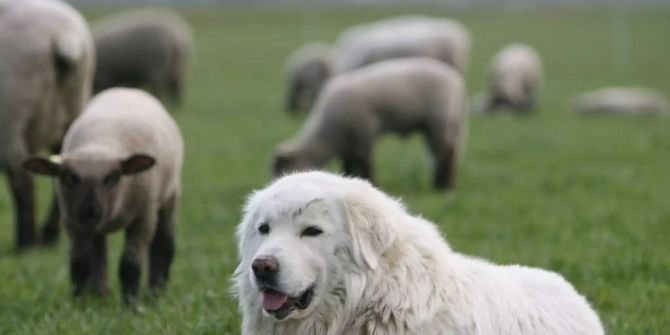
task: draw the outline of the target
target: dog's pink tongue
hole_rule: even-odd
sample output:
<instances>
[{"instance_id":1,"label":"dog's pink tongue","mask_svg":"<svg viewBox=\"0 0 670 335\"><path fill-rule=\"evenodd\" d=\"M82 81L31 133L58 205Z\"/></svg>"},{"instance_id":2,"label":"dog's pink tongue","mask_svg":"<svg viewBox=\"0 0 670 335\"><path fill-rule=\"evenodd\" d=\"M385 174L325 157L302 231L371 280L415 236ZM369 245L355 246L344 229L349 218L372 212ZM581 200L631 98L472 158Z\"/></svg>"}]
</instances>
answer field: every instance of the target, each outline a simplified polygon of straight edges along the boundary
<instances>
[{"instance_id":1,"label":"dog's pink tongue","mask_svg":"<svg viewBox=\"0 0 670 335\"><path fill-rule=\"evenodd\" d=\"M263 293L263 307L264 309L272 311L280 309L287 301L287 296L281 293L273 291L268 291Z\"/></svg>"}]
</instances>

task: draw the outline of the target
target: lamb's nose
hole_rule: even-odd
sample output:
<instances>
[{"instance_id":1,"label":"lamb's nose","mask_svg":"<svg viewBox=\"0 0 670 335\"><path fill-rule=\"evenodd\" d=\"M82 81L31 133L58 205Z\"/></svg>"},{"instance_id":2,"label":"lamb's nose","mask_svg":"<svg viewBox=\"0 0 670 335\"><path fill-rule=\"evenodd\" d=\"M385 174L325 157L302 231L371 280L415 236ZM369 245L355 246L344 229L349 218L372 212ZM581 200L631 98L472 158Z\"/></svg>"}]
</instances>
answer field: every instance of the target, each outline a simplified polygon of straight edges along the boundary
<instances>
[{"instance_id":1,"label":"lamb's nose","mask_svg":"<svg viewBox=\"0 0 670 335\"><path fill-rule=\"evenodd\" d=\"M278 262L276 258L272 256L258 256L252 263L252 269L256 278L260 280L271 280L278 271L279 266Z\"/></svg>"}]
</instances>

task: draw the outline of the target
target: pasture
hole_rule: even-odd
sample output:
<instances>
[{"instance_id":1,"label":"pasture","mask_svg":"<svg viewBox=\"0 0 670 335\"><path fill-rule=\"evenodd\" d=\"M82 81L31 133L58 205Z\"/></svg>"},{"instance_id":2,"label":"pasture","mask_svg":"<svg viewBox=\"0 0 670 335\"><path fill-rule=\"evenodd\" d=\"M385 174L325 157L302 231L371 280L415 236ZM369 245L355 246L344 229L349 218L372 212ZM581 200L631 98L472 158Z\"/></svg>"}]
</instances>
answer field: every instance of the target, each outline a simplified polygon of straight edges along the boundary
<instances>
[{"instance_id":1,"label":"pasture","mask_svg":"<svg viewBox=\"0 0 670 335\"><path fill-rule=\"evenodd\" d=\"M609 334L663 334L670 326L670 119L643 117L579 117L568 110L567 99L574 93L612 84L650 86L670 95L670 9L615 10L610 9L565 9L555 10L477 10L473 11L417 10L428 14L454 16L472 31L474 47L467 80L471 94L485 87L486 61L507 42L520 41L534 45L543 55L548 74L538 114L531 117L472 117L465 159L458 177L456 191L448 195L431 191L428 157L420 137L384 139L377 148L374 161L379 186L388 193L403 198L410 210L438 223L453 249L500 263L517 263L545 268L562 273L596 307ZM178 216L178 251L167 293L157 300L144 299L138 312L126 311L120 303L116 271L122 234L112 236L109 275L112 294L105 298L73 302L69 295L65 235L57 247L13 255L13 225L10 199L3 179L0 191L0 334L239 334L240 317L228 288L236 263L235 229L247 193L268 183L270 158L276 144L292 136L304 119L289 116L282 111L283 90L282 69L286 56L303 42L314 39L330 40L350 24L412 11L348 10L235 10L186 13L196 30L197 54L187 90L186 104L175 116L182 129L186 144L183 198ZM48 180L40 180L40 218L44 215L50 189ZM92 18L102 13L88 13Z\"/></svg>"}]
</instances>

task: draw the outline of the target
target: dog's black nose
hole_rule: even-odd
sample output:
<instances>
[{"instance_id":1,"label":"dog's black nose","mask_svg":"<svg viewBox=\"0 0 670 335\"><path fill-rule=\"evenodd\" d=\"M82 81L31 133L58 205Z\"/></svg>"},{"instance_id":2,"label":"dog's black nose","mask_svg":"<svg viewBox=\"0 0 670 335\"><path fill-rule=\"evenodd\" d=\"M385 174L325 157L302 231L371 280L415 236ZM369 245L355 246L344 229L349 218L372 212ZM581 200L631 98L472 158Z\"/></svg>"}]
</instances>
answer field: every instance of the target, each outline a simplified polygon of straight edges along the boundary
<instances>
[{"instance_id":1,"label":"dog's black nose","mask_svg":"<svg viewBox=\"0 0 670 335\"><path fill-rule=\"evenodd\" d=\"M279 266L278 262L276 258L272 256L260 256L255 259L252 263L252 269L256 278L260 280L271 280L278 271Z\"/></svg>"}]
</instances>

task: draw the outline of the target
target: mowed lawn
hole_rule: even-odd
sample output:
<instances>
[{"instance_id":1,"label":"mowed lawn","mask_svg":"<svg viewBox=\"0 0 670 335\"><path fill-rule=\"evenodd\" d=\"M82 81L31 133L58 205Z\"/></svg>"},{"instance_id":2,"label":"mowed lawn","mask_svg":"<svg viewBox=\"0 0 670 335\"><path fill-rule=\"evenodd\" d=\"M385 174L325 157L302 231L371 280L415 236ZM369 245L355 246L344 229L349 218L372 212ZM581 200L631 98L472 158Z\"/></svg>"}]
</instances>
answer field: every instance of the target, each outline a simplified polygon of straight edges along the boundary
<instances>
[{"instance_id":1,"label":"mowed lawn","mask_svg":"<svg viewBox=\"0 0 670 335\"><path fill-rule=\"evenodd\" d=\"M451 194L436 193L429 188L430 168L428 157L418 135L405 142L391 136L381 141L374 156L379 186L388 193L403 198L410 211L438 223L453 249L504 264L517 263L559 271L594 304L610 334L665 334L670 324L670 119L643 117L582 118L567 110L567 99L574 93L606 85L646 85L670 94L670 9L603 10L485 10L452 12L441 9L424 9L417 12L457 17L471 29L475 44L467 81L472 93L484 87L487 60L507 42L524 41L538 48L546 63L547 79L538 114L531 117L473 117L457 189ZM247 194L269 182L269 163L274 146L294 133L304 120L282 113L283 64L290 51L311 39L331 40L348 25L414 10L239 10L188 13L196 32L197 52L184 109L174 114L183 130L187 153L183 178L184 192L179 214L178 251L168 292L155 302L145 298L137 312L126 311L120 303L116 272L122 235L113 235L109 274L112 295L103 299L73 301L69 295L66 238L56 248L35 250L19 255L11 254L13 226L10 200L3 180L0 191L0 334L239 334L240 318L228 289L237 258L234 232ZM49 182L41 180L41 209L46 206Z\"/></svg>"}]
</instances>

